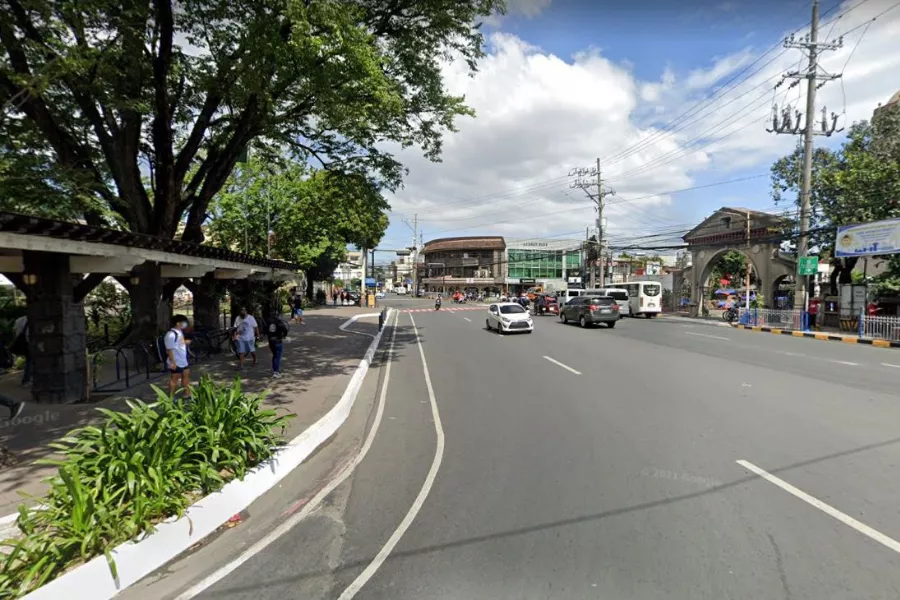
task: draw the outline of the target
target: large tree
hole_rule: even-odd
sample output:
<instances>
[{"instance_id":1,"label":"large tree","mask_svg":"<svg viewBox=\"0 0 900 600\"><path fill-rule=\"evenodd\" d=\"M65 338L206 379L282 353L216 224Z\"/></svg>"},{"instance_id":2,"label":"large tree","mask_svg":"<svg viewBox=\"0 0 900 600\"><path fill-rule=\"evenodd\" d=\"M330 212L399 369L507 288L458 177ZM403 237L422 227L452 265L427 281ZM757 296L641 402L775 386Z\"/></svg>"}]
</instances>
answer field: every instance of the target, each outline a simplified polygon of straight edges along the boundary
<instances>
[{"instance_id":1,"label":"large tree","mask_svg":"<svg viewBox=\"0 0 900 600\"><path fill-rule=\"evenodd\" d=\"M289 150L298 161L314 160L331 169L365 174L391 189L400 185L404 169L383 146L420 146L433 161L440 157L442 133L453 129L455 117L472 114L461 98L446 92L441 73L443 59L464 59L473 71L484 50L476 20L504 8L502 0L182 0L64 2L60 0L4 0L0 5L0 102L2 106L0 171L31 177L31 188L20 186L13 208L40 207L41 186L48 185L71 201L64 214L78 213L90 223L114 225L142 233L201 242L210 203L249 146L278 156ZM135 308L146 316L163 294L158 272L142 275L139 298L153 300ZM0 199L5 196L11 179L0 180Z\"/></svg>"},{"instance_id":2,"label":"large tree","mask_svg":"<svg viewBox=\"0 0 900 600\"><path fill-rule=\"evenodd\" d=\"M385 212L389 207L376 182L359 175L349 175L323 170L315 170L296 162L273 168L270 164L254 158L248 164L240 166L210 207L212 216L208 232L212 242L255 256L276 258L298 263L307 271L308 295L312 296L312 282L328 277L344 256L347 245L373 248L383 236L389 222Z\"/></svg>"},{"instance_id":3,"label":"large tree","mask_svg":"<svg viewBox=\"0 0 900 600\"><path fill-rule=\"evenodd\" d=\"M900 143L900 109L881 111L872 123L864 121L856 123L850 128L846 140L838 150L819 148L813 153L813 174L811 188L811 210L809 244L812 251L825 258L833 257L835 234L838 226L900 217ZM799 204L799 191L802 150L798 148L790 155L778 160L771 168L773 198L777 203L788 202ZM852 271L859 259L849 258L836 261L831 280L831 294L837 294L837 284L850 283Z\"/></svg>"}]
</instances>

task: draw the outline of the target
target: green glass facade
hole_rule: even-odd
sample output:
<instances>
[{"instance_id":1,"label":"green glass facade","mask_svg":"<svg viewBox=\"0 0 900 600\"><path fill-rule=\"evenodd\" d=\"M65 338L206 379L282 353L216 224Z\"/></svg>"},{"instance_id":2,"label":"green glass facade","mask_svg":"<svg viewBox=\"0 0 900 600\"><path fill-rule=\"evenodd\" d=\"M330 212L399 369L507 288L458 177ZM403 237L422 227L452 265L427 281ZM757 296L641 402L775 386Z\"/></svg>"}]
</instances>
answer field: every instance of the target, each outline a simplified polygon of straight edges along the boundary
<instances>
[{"instance_id":1,"label":"green glass facade","mask_svg":"<svg viewBox=\"0 0 900 600\"><path fill-rule=\"evenodd\" d=\"M509 249L508 254L508 277L513 278L536 279L563 279L563 256L565 256L565 272L579 271L582 267L580 253L576 251L567 252L550 250L531 250Z\"/></svg>"}]
</instances>

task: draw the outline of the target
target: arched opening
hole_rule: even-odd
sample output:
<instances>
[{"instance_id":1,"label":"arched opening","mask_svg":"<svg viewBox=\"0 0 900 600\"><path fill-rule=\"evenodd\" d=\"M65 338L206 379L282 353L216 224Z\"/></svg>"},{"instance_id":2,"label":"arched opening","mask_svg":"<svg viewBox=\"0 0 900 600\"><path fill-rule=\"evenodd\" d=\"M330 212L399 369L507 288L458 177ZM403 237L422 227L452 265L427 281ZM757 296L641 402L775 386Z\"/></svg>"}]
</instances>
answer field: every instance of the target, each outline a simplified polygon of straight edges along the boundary
<instances>
[{"instance_id":1,"label":"arched opening","mask_svg":"<svg viewBox=\"0 0 900 600\"><path fill-rule=\"evenodd\" d=\"M795 280L792 275L781 275L773 281L771 296L771 306L776 309L787 310L792 309L794 305Z\"/></svg>"},{"instance_id":2,"label":"arched opening","mask_svg":"<svg viewBox=\"0 0 900 600\"><path fill-rule=\"evenodd\" d=\"M755 264L742 250L728 248L717 251L706 263L699 280L701 304L700 309L702 315L719 314L728 306L744 306L746 302L746 272L748 261L750 265L750 295L751 307L757 302L761 304L764 299L759 296L764 287Z\"/></svg>"}]
</instances>

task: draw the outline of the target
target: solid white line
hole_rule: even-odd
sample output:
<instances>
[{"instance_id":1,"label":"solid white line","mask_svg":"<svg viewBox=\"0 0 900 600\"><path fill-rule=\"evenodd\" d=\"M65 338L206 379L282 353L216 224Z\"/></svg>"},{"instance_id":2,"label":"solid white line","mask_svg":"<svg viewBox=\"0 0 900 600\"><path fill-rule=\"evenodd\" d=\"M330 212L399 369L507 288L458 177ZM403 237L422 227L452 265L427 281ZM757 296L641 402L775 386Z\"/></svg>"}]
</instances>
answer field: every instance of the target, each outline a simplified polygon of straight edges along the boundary
<instances>
[{"instance_id":1,"label":"solid white line","mask_svg":"<svg viewBox=\"0 0 900 600\"><path fill-rule=\"evenodd\" d=\"M738 464L752 472L823 512L894 551L900 554L900 542L899 542L825 503L745 460L736 460Z\"/></svg>"},{"instance_id":2,"label":"solid white line","mask_svg":"<svg viewBox=\"0 0 900 600\"><path fill-rule=\"evenodd\" d=\"M464 320L471 322L471 319L464 317L463 316Z\"/></svg>"},{"instance_id":3,"label":"solid white line","mask_svg":"<svg viewBox=\"0 0 900 600\"><path fill-rule=\"evenodd\" d=\"M730 340L730 338L699 333L693 332L683 332L687 335L691 335L709 338L724 340Z\"/></svg>"},{"instance_id":4,"label":"solid white line","mask_svg":"<svg viewBox=\"0 0 900 600\"><path fill-rule=\"evenodd\" d=\"M327 496L347 479L362 461L371 447L382 420L391 371L392 357L399 317L399 310L394 320L390 344L387 350L385 374L374 419L368 435L359 453L344 469L340 474L323 488L299 511L249 548L237 558L214 572L177 597L176 600L190 600L227 576L289 531L316 509Z\"/></svg>"},{"instance_id":5,"label":"solid white line","mask_svg":"<svg viewBox=\"0 0 900 600\"><path fill-rule=\"evenodd\" d=\"M424 352L414 319L410 315L422 363L424 376L431 406L437 441L433 462L420 491L405 517L373 560L353 582L340 595L339 600L351 600L377 571L387 558L413 522L427 498L430 492L439 470L444 453L445 439L437 403Z\"/></svg>"},{"instance_id":6,"label":"solid white line","mask_svg":"<svg viewBox=\"0 0 900 600\"><path fill-rule=\"evenodd\" d=\"M581 372L578 371L552 358L548 356L544 356L542 357L553 363L577 375L581 375Z\"/></svg>"},{"instance_id":7,"label":"solid white line","mask_svg":"<svg viewBox=\"0 0 900 600\"><path fill-rule=\"evenodd\" d=\"M858 366L858 363L851 362L847 361L843 361L837 360L827 359L827 362L851 366Z\"/></svg>"},{"instance_id":8,"label":"solid white line","mask_svg":"<svg viewBox=\"0 0 900 600\"><path fill-rule=\"evenodd\" d=\"M891 364L887 363L881 363L881 365L887 367L896 368L900 369L900 365Z\"/></svg>"}]
</instances>

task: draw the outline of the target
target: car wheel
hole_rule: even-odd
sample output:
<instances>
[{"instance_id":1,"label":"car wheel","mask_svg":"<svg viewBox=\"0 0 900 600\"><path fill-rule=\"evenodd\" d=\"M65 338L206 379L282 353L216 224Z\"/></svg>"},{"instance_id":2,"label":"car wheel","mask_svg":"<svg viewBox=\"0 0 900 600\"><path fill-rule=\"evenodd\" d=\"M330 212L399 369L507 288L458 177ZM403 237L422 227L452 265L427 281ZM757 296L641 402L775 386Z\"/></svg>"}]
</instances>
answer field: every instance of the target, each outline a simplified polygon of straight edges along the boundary
<instances>
[{"instance_id":1,"label":"car wheel","mask_svg":"<svg viewBox=\"0 0 900 600\"><path fill-rule=\"evenodd\" d=\"M497 333L502 335L504 333L503 329L502 324L498 323L497 328Z\"/></svg>"},{"instance_id":2,"label":"car wheel","mask_svg":"<svg viewBox=\"0 0 900 600\"><path fill-rule=\"evenodd\" d=\"M566 324L568 323L568 319L565 313L564 313L560 315L560 318L563 323Z\"/></svg>"},{"instance_id":3,"label":"car wheel","mask_svg":"<svg viewBox=\"0 0 900 600\"><path fill-rule=\"evenodd\" d=\"M582 315L579 319L579 323L582 328L586 328L588 325L588 324L584 316Z\"/></svg>"},{"instance_id":4,"label":"car wheel","mask_svg":"<svg viewBox=\"0 0 900 600\"><path fill-rule=\"evenodd\" d=\"M616 324L615 320L610 322L607 323L607 324L609 328L614 328Z\"/></svg>"},{"instance_id":5,"label":"car wheel","mask_svg":"<svg viewBox=\"0 0 900 600\"><path fill-rule=\"evenodd\" d=\"M652 313L644 313L644 315L646 319L650 319L652 317Z\"/></svg>"},{"instance_id":6,"label":"car wheel","mask_svg":"<svg viewBox=\"0 0 900 600\"><path fill-rule=\"evenodd\" d=\"M491 329L490 323L488 319L486 319L486 327L489 332L492 328Z\"/></svg>"}]
</instances>

